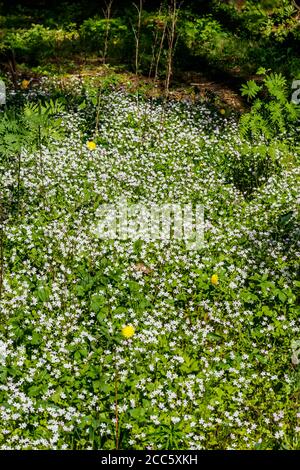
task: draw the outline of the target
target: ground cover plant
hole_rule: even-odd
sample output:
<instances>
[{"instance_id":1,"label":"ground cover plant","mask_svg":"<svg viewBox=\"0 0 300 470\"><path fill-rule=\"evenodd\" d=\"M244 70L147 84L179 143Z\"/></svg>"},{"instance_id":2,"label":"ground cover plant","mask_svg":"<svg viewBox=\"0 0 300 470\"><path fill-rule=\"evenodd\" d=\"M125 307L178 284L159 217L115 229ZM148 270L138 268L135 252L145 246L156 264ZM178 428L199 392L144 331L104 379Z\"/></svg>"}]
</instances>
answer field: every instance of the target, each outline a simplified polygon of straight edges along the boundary
<instances>
[{"instance_id":1,"label":"ground cover plant","mask_svg":"<svg viewBox=\"0 0 300 470\"><path fill-rule=\"evenodd\" d=\"M101 96L101 116L96 134L84 121L93 106L93 94L87 91L77 111L66 111L53 102L52 107L64 135L56 136L46 131L52 128L51 117L41 105L24 105L28 134L14 166L8 151L9 166L2 162L2 206L8 208L3 222L4 264L1 304L1 448L8 448L264 448L297 447L299 426L299 372L292 360L292 342L300 339L297 309L299 234L297 215L299 169L293 160L286 164L286 153L278 147L276 156L282 167L252 192L250 201L228 176L223 148L232 147L238 159L244 149L234 116L227 118L203 104L150 102L117 90ZM188 251L182 242L143 242L100 240L93 233L98 205L117 199L121 195L131 202L191 201L205 206L206 242L201 251ZM10 128L5 135L9 146L15 134ZM80 96L81 86L76 80L73 86Z\"/></svg>"},{"instance_id":2,"label":"ground cover plant","mask_svg":"<svg viewBox=\"0 0 300 470\"><path fill-rule=\"evenodd\" d=\"M0 449L9 449L275 449L300 449L300 422L299 221L299 104L291 101L291 80L280 71L261 67L243 85L240 91L246 109L242 115L216 98L188 92L177 94L172 86L172 67L177 67L184 36L166 36L166 50L159 50L162 34L169 35L172 27L187 28L190 11L160 9L155 55L141 56L147 37L142 25L146 17L150 31L157 19L139 3L141 23L134 23L134 37L140 41L130 43L128 16L121 22L114 17L111 37L104 26L109 19L83 19L71 27L72 7L66 10L64 20L69 29L66 52L74 39L81 51L80 38L69 32L74 29L100 38L108 41L106 49L98 46L97 55L109 63L111 44L122 30L124 45L131 44L133 72L117 71L105 62L99 75L87 68L84 73L39 73L28 49L24 66L10 62L12 70L3 69L1 77L6 83L6 104L0 107ZM135 235L135 227L128 239L99 237L96 231L102 205L116 203L153 207L164 204L204 206L204 245L191 251L183 239L148 239ZM229 2L213 2L204 17L189 25L189 45L194 51L202 45L208 48L210 60L215 63L210 40L227 44L229 33L222 30L221 19L232 27L231 38L240 32L240 23L243 19L254 37L257 23L265 33L268 20L270 35L284 35L279 26L295 14L285 7L269 17L267 1L254 16L254 2L247 2L244 10ZM30 37L42 56L54 54L43 41L60 31L49 24L32 26L28 36L26 14L23 30L6 37L20 40L19 52ZM144 63L152 66L152 80L137 76ZM201 38L194 38L194 25L201 30ZM290 21L291 35L297 35L297 27ZM171 14L164 33L165 14ZM8 15L4 24L16 21Z\"/></svg>"}]
</instances>

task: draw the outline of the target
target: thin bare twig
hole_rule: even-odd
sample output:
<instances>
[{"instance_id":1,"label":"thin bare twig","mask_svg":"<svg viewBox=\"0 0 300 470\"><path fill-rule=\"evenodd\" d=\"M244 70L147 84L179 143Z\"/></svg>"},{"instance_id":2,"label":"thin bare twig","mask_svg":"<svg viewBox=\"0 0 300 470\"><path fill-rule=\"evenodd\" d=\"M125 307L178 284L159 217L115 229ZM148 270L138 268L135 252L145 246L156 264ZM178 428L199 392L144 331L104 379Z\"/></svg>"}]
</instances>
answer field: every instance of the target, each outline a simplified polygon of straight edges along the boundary
<instances>
[{"instance_id":1,"label":"thin bare twig","mask_svg":"<svg viewBox=\"0 0 300 470\"><path fill-rule=\"evenodd\" d=\"M105 33L104 48L102 57L104 65L106 62L107 55L108 49L109 33L110 27L110 23L112 8L113 0L109 0L108 2L105 2L106 9L103 9L103 13L106 20L106 28Z\"/></svg>"},{"instance_id":2,"label":"thin bare twig","mask_svg":"<svg viewBox=\"0 0 300 470\"><path fill-rule=\"evenodd\" d=\"M171 3L169 7L170 27L168 31L168 42L169 44L167 56L167 65L165 85L165 93L168 97L171 78L173 71L173 58L175 46L176 28L181 4L177 6L177 0L171 0Z\"/></svg>"},{"instance_id":3,"label":"thin bare twig","mask_svg":"<svg viewBox=\"0 0 300 470\"><path fill-rule=\"evenodd\" d=\"M135 37L136 44L135 57L135 71L136 75L138 74L139 66L139 56L140 42L141 26L142 22L143 4L143 0L139 0L139 5L133 3L134 6L137 10L138 14L138 18L137 29L133 28L133 30Z\"/></svg>"}]
</instances>

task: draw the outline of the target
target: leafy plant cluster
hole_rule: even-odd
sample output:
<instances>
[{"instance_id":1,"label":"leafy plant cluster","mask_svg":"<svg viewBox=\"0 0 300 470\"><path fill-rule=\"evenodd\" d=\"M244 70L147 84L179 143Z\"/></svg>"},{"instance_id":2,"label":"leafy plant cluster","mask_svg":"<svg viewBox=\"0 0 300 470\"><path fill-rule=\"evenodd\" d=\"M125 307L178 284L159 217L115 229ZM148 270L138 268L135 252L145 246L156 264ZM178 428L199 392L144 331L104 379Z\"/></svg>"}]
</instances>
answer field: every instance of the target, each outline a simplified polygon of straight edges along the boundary
<instances>
[{"instance_id":1,"label":"leafy plant cluster","mask_svg":"<svg viewBox=\"0 0 300 470\"><path fill-rule=\"evenodd\" d=\"M24 62L32 66L60 64L74 60L98 57L100 61L136 68L136 41L138 36L139 48L138 71L150 76L165 77L170 46L173 0L161 2L160 6L154 10L146 0L142 2L141 14L139 19L139 2L121 7L113 3L108 17L105 6L101 7L77 5L77 11L72 4L66 4L64 9L34 12L26 12L22 9L14 16L1 16L3 28L0 52L3 59L9 61L13 55L18 63ZM214 73L238 73L244 76L254 72L260 66L281 72L286 76L294 77L299 73L300 65L297 50L299 41L298 12L289 0L269 3L248 0L243 2L224 2L214 1L205 6L202 1L200 6L191 4L184 6L179 2L175 2L178 13L172 50L172 54L178 71L192 68L201 71L203 64L208 62Z\"/></svg>"},{"instance_id":2,"label":"leafy plant cluster","mask_svg":"<svg viewBox=\"0 0 300 470\"><path fill-rule=\"evenodd\" d=\"M239 132L240 139L238 145L231 143L225 147L224 158L229 178L243 191L249 196L256 188L265 183L268 178L275 174L279 174L283 170L282 161L286 165L295 164L299 159L298 151L295 155L295 149L297 145L300 110L299 105L291 101L291 94L285 77L276 73L269 73L264 69L259 69L258 74L261 80L250 80L241 88L241 92L251 103L251 109L240 117Z\"/></svg>"}]
</instances>

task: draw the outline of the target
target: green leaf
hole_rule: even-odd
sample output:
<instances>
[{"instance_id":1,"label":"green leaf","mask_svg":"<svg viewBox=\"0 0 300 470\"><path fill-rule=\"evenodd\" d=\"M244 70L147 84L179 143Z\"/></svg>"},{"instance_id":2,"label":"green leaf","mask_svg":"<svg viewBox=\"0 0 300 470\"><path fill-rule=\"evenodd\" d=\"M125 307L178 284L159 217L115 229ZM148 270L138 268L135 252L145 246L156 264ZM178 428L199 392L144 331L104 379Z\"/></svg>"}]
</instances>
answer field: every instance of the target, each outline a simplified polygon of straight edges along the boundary
<instances>
[{"instance_id":1,"label":"green leaf","mask_svg":"<svg viewBox=\"0 0 300 470\"><path fill-rule=\"evenodd\" d=\"M36 291L38 299L44 302L48 301L50 296L51 291L50 291L49 287L45 286L40 286Z\"/></svg>"},{"instance_id":2,"label":"green leaf","mask_svg":"<svg viewBox=\"0 0 300 470\"><path fill-rule=\"evenodd\" d=\"M31 344L36 345L40 344L42 340L42 336L36 332L33 332L32 337Z\"/></svg>"},{"instance_id":3,"label":"green leaf","mask_svg":"<svg viewBox=\"0 0 300 470\"><path fill-rule=\"evenodd\" d=\"M285 302L287 298L286 294L285 294L281 291L278 292L278 297L281 302L283 303Z\"/></svg>"},{"instance_id":4,"label":"green leaf","mask_svg":"<svg viewBox=\"0 0 300 470\"><path fill-rule=\"evenodd\" d=\"M245 84L243 84L241 88L241 92L242 96L246 96L249 98L254 98L261 89L262 87L257 85L255 81L254 80L250 80Z\"/></svg>"},{"instance_id":5,"label":"green leaf","mask_svg":"<svg viewBox=\"0 0 300 470\"><path fill-rule=\"evenodd\" d=\"M143 408L136 408L129 410L129 414L135 419L142 418L145 416L145 409Z\"/></svg>"},{"instance_id":6,"label":"green leaf","mask_svg":"<svg viewBox=\"0 0 300 470\"><path fill-rule=\"evenodd\" d=\"M93 295L91 301L91 311L98 313L102 306L104 306L106 302L106 298L102 295L96 294L98 295Z\"/></svg>"},{"instance_id":7,"label":"green leaf","mask_svg":"<svg viewBox=\"0 0 300 470\"><path fill-rule=\"evenodd\" d=\"M40 386L32 385L34 386L31 386L28 390L28 396L31 397L35 397L39 395L40 391Z\"/></svg>"}]
</instances>

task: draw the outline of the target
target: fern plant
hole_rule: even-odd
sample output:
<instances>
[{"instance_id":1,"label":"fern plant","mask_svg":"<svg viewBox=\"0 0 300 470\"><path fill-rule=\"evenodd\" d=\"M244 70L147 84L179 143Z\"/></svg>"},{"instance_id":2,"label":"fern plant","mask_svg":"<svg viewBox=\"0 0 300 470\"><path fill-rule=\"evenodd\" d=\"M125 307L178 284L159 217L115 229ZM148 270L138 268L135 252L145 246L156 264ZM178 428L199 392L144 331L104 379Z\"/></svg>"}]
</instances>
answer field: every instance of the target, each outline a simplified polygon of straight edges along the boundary
<instances>
[{"instance_id":1,"label":"fern plant","mask_svg":"<svg viewBox=\"0 0 300 470\"><path fill-rule=\"evenodd\" d=\"M257 73L263 77L260 82L251 80L241 87L241 92L252 104L250 111L244 114L240 120L240 137L238 145L233 151L226 149L226 165L228 177L246 197L250 197L256 189L264 184L270 176L281 171L282 162L291 160L290 140L300 115L300 107L294 103L290 101L287 80L281 74L273 73L262 68Z\"/></svg>"},{"instance_id":2,"label":"fern plant","mask_svg":"<svg viewBox=\"0 0 300 470\"><path fill-rule=\"evenodd\" d=\"M36 168L37 173L44 175L44 170L42 150L42 145L49 145L50 138L59 140L64 134L61 115L64 110L64 108L61 102L51 100L43 105L41 102L35 103L27 103L22 111L17 112L8 110L0 116L0 172L4 174L7 170L12 174L13 178L12 183L5 188L0 185L0 194L3 206L7 207L7 212L18 217L20 200L23 190L21 178L22 154L22 149L29 148L33 151L37 151L39 158L39 164ZM2 178L0 173L0 182L1 184Z\"/></svg>"},{"instance_id":3,"label":"fern plant","mask_svg":"<svg viewBox=\"0 0 300 470\"><path fill-rule=\"evenodd\" d=\"M64 135L64 131L62 127L62 120L61 115L65 109L63 104L58 100L51 100L43 104L39 101L38 103L26 103L24 110L24 117L26 129L28 130L31 143L32 146L37 148L40 150L41 145L49 142L50 136L58 140Z\"/></svg>"},{"instance_id":4,"label":"fern plant","mask_svg":"<svg viewBox=\"0 0 300 470\"><path fill-rule=\"evenodd\" d=\"M26 141L27 135L27 131L22 122L22 117L18 116L13 112L9 112L7 111L0 116L0 171L4 175L7 170L14 176L16 182L4 187L4 185L4 181L0 176L0 183L3 183L0 186L0 193L2 204L10 213L18 212L19 208L19 203L21 188L20 171L21 173L21 151Z\"/></svg>"},{"instance_id":5,"label":"fern plant","mask_svg":"<svg viewBox=\"0 0 300 470\"><path fill-rule=\"evenodd\" d=\"M252 141L264 138L267 142L275 137L284 135L287 131L292 130L300 116L300 106L290 101L289 92L286 79L281 73L271 73L261 68L256 72L264 77L260 85L254 80L248 81L241 89L242 96L246 96L248 100L253 103L250 112L244 114L240 121L240 131L242 136Z\"/></svg>"}]
</instances>

